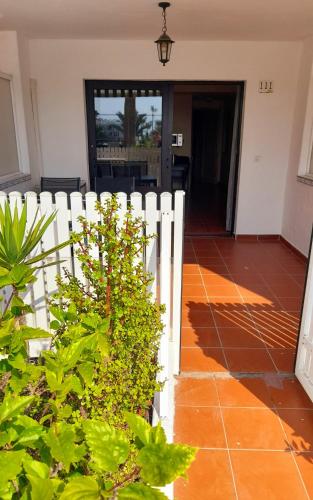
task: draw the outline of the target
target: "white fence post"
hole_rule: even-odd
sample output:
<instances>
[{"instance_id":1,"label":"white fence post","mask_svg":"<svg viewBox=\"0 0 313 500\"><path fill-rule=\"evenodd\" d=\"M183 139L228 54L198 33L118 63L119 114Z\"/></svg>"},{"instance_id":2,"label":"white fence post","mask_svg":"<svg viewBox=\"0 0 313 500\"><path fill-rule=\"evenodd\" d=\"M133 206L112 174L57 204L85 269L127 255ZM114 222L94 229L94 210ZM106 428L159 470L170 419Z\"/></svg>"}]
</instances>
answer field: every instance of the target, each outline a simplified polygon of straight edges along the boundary
<instances>
[{"instance_id":1,"label":"white fence post","mask_svg":"<svg viewBox=\"0 0 313 500\"><path fill-rule=\"evenodd\" d=\"M68 197L66 193L62 192L55 193L55 197L56 221L57 244L70 240L69 223L70 218L69 214L68 201ZM66 246L58 251L59 257L62 262L60 264L61 273L62 273L62 269L66 269L69 273L73 273L71 250L71 246Z\"/></svg>"},{"instance_id":2,"label":"white fence post","mask_svg":"<svg viewBox=\"0 0 313 500\"><path fill-rule=\"evenodd\" d=\"M130 201L132 208L132 212L133 216L137 218L139 217L143 219L144 220L145 219L145 215L142 209L142 197L141 193L135 192L133 193L132 193L130 197ZM140 256L140 253L135 260L135 264L138 264L143 261L144 263L144 256L142 251ZM140 235L142 236L142 231Z\"/></svg>"},{"instance_id":3,"label":"white fence post","mask_svg":"<svg viewBox=\"0 0 313 500\"><path fill-rule=\"evenodd\" d=\"M157 296L157 285L158 281L157 264L157 254L158 242L157 238L151 238L146 248L145 263L146 271L150 273L154 278L153 282L151 284L150 289L153 299L156 300ZM145 218L147 226L146 227L146 236L151 236L157 234L157 224L158 220L157 201L157 197L156 193L146 193L145 200Z\"/></svg>"},{"instance_id":4,"label":"white fence post","mask_svg":"<svg viewBox=\"0 0 313 500\"><path fill-rule=\"evenodd\" d=\"M92 192L88 192L90 193L86 193L85 197L86 203L86 219L91 222L96 223L98 220L98 216L95 205L97 200L97 194ZM99 253L98 248L95 244L92 244L91 249L91 256L96 259L99 257Z\"/></svg>"},{"instance_id":5,"label":"white fence post","mask_svg":"<svg viewBox=\"0 0 313 500\"><path fill-rule=\"evenodd\" d=\"M168 394L169 388L169 378L170 374L169 359L170 339L171 317L171 230L172 208L172 195L166 192L161 194L161 198L160 219L161 223L160 236L160 302L165 305L166 309L163 315L162 320L164 325L164 329L161 338L159 360L162 368L160 376L164 383L164 387L160 395L160 417L165 419L168 415L168 410L169 398Z\"/></svg>"},{"instance_id":6,"label":"white fence post","mask_svg":"<svg viewBox=\"0 0 313 500\"><path fill-rule=\"evenodd\" d=\"M70 194L71 214L72 231L76 232L80 232L82 229L81 224L78 220L78 217L86 215L83 210L82 199L82 194L78 192L74 192ZM80 263L76 255L76 252L79 252L79 245L76 243L73 250L74 252L74 273L76 277L81 283L86 284L84 276L81 267Z\"/></svg>"},{"instance_id":7,"label":"white fence post","mask_svg":"<svg viewBox=\"0 0 313 500\"><path fill-rule=\"evenodd\" d=\"M172 331L173 353L173 371L176 376L179 372L180 364L181 325L181 315L182 293L182 275L183 253L184 220L184 201L185 191L175 191L174 216L174 247L173 266L172 307Z\"/></svg>"},{"instance_id":8,"label":"white fence post","mask_svg":"<svg viewBox=\"0 0 313 500\"><path fill-rule=\"evenodd\" d=\"M33 303L32 305L35 312L35 325L43 329L48 329L49 327L48 314L46 298L46 285L44 277L43 269L39 269L36 274L37 279L32 286L33 296ZM27 229L29 230L32 223L37 213L37 221L42 215L40 208L40 204L38 204L37 194L33 192L25 193L25 197L27 201ZM32 256L38 255L42 249L40 244L35 248ZM37 265L43 264L42 262L38 262Z\"/></svg>"}]
</instances>

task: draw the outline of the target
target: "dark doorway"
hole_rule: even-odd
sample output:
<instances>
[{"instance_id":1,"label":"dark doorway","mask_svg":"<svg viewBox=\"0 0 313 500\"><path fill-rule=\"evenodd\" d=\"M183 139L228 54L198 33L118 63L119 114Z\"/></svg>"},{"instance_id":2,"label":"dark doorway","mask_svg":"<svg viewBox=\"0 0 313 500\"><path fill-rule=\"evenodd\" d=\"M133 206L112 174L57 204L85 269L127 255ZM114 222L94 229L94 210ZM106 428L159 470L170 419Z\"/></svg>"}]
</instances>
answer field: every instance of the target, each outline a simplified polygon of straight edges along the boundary
<instances>
[{"instance_id":1,"label":"dark doorway","mask_svg":"<svg viewBox=\"0 0 313 500\"><path fill-rule=\"evenodd\" d=\"M183 154L190 156L190 169L186 200L186 233L204 235L231 235L234 229L235 207L239 159L241 116L243 97L243 84L226 83L216 84L197 84L182 86L176 85L174 92L174 132L178 130L183 126L186 138L185 145L181 150ZM179 148L176 147L174 152L179 158ZM190 108L189 116L182 110ZM189 119L189 132L186 124ZM188 144L188 132L191 138Z\"/></svg>"}]
</instances>

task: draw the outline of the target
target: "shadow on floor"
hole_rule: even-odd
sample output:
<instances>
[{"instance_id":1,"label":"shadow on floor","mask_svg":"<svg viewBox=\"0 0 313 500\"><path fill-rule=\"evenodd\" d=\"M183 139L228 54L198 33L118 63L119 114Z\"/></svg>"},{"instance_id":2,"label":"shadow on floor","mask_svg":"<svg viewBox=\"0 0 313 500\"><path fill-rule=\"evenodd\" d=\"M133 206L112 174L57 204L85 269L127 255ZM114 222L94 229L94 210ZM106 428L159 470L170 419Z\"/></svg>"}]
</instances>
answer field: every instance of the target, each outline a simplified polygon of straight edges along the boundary
<instances>
[{"instance_id":1,"label":"shadow on floor","mask_svg":"<svg viewBox=\"0 0 313 500\"><path fill-rule=\"evenodd\" d=\"M185 255L182 318L181 372L176 389L175 440L197 445L201 450L191 470L189 483L183 480L177 482L175 493L178 500L233 498L261 499L266 498L288 499L313 497L313 405L294 375L294 368L304 281L306 269L305 263L280 242L238 242L231 240L213 240L197 238L187 240Z\"/></svg>"}]
</instances>

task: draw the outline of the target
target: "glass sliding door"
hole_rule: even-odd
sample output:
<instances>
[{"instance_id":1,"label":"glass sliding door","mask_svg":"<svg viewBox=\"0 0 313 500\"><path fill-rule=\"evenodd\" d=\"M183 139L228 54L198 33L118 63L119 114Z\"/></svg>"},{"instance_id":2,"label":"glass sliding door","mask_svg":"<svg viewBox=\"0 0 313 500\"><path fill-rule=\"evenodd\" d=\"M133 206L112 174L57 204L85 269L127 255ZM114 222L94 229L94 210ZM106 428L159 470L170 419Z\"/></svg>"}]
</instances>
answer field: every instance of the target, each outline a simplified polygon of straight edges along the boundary
<instances>
[{"instance_id":1,"label":"glass sliding door","mask_svg":"<svg viewBox=\"0 0 313 500\"><path fill-rule=\"evenodd\" d=\"M135 190L147 189L151 190L170 189L170 175L167 171L170 167L170 124L168 118L170 114L169 104L170 100L168 85L161 83L154 84L142 82L138 83L86 81L86 87L89 153L89 161L90 183L92 190L97 178L110 177L114 178L131 177L135 179Z\"/></svg>"}]
</instances>

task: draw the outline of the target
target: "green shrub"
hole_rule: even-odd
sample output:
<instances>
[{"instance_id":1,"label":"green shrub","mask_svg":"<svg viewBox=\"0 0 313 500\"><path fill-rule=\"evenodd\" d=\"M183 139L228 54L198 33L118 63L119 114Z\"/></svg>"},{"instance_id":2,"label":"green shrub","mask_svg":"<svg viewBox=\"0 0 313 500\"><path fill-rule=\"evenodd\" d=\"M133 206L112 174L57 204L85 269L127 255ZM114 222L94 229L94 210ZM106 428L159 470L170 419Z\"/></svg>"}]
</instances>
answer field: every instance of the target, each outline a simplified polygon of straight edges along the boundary
<instances>
[{"instance_id":1,"label":"green shrub","mask_svg":"<svg viewBox=\"0 0 313 500\"><path fill-rule=\"evenodd\" d=\"M118 423L121 419L124 411L132 411L144 415L151 406L154 395L161 387L156 378L160 368L157 361L160 336L162 331L161 314L164 308L152 300L149 288L153 279L144 269L142 260L138 258L144 251L149 239L142 235L144 227L141 219L132 217L131 209L127 211L123 221L118 220L118 204L115 197L104 206L97 204L97 210L101 223L92 223L81 217L82 232L71 237L78 247L76 254L81 264L86 283L82 283L67 271L65 278L58 277L58 293L50 310L58 320L51 323L56 332L56 344L68 347L73 339L85 334L86 329L94 328L103 331L103 341L108 341L110 353L104 360L101 352L94 358L94 353L89 361L94 368L92 375L85 367L86 376L93 377L93 385L84 388L82 410L92 417L103 417L108 421ZM97 250L97 258L91 257L94 246ZM79 378L84 378L82 371Z\"/></svg>"},{"instance_id":2,"label":"green shrub","mask_svg":"<svg viewBox=\"0 0 313 500\"><path fill-rule=\"evenodd\" d=\"M156 355L161 325L159 307L150 301L148 289L149 279L136 259L136 251L131 242L141 251L146 241L139 236L141 224L128 214L124 228L119 234L116 225L116 200L105 209L98 207L103 217L109 216L107 235L102 228L100 252L105 257L104 261L89 258L90 244L95 242L97 226L92 227L83 221L83 235L73 237L80 246L84 272L90 281L90 289L68 275L68 286L61 284L60 296L61 305L54 307L56 335L53 339L54 349L43 353L35 364L28 359L27 344L30 339L51 336L47 332L24 325L21 316L30 309L20 298L14 268L20 264L11 263L11 278L4 283L13 285L14 295L0 323L0 499L42 500L59 499L81 500L112 499L156 500L166 498L157 488L166 485L184 473L194 458L195 450L185 445L167 444L164 432L160 425L153 428L138 413L144 413L149 406L144 397L152 397L152 388L158 388L155 379L146 383L145 375L141 378L136 364L140 354L133 351L133 342L144 351L141 363L150 361L151 367L142 366L144 374L149 373L154 377L157 372ZM23 261L31 270L24 275L22 290L34 280L33 268L26 254ZM14 221L8 215L1 226L0 235L13 234ZM138 298L134 310L142 314L137 321L131 317L131 304L134 297ZM138 381L142 381L142 387L132 393L132 399L125 394ZM122 234L134 238L127 244L120 241ZM116 387L115 373L119 374L118 367L123 373L117 380L124 388ZM124 278L115 274L114 265L126 273ZM136 325L145 333L138 332L139 340L135 338ZM143 345L143 338L151 342L153 346ZM124 256L122 265L114 252L115 248L119 257ZM139 282L143 283L143 296L140 295ZM125 412L130 406L137 414ZM119 286L120 295L115 293L114 286ZM150 334L146 329L146 321L152 330Z\"/></svg>"}]
</instances>

